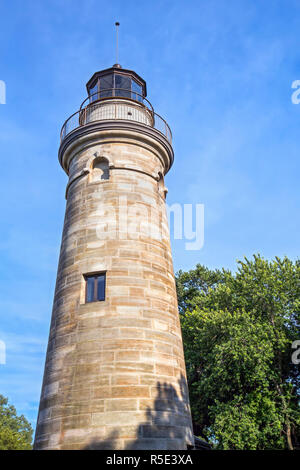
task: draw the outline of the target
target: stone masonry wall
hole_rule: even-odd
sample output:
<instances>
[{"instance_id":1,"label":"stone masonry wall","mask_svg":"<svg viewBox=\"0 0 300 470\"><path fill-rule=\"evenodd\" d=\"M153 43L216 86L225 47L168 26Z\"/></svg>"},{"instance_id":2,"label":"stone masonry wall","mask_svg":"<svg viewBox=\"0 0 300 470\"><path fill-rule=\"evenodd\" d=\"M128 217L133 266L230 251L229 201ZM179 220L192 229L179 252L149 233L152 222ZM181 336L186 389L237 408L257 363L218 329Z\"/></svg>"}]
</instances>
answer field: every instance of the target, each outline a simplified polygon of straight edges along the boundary
<instances>
[{"instance_id":1,"label":"stone masonry wall","mask_svg":"<svg viewBox=\"0 0 300 470\"><path fill-rule=\"evenodd\" d=\"M148 142L143 145L131 136L126 138L90 138L73 149L69 159L69 181L66 211L46 362L35 443L35 449L184 449L193 441L180 326L164 197L158 186L158 175L165 173L164 159ZM106 301L85 303L85 274L106 271ZM109 163L109 179L102 180L93 168L94 158L105 157Z\"/></svg>"}]
</instances>

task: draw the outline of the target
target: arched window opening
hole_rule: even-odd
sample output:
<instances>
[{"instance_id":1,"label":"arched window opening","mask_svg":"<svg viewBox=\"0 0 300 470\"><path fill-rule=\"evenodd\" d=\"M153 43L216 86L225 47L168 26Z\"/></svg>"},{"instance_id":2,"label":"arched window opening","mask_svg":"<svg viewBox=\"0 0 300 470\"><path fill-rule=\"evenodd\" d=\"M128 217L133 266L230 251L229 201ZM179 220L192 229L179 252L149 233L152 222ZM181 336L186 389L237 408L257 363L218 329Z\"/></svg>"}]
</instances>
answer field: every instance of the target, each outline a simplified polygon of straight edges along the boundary
<instances>
[{"instance_id":1,"label":"arched window opening","mask_svg":"<svg viewBox=\"0 0 300 470\"><path fill-rule=\"evenodd\" d=\"M104 180L108 180L110 176L109 171L109 163L107 159L103 157L99 157L101 158L96 158L93 162L93 181Z\"/></svg>"},{"instance_id":2,"label":"arched window opening","mask_svg":"<svg viewBox=\"0 0 300 470\"><path fill-rule=\"evenodd\" d=\"M158 188L159 194L164 198L162 199L166 199L166 196L168 191L166 187L165 186L164 181L164 177L162 173L160 171L158 174Z\"/></svg>"}]
</instances>

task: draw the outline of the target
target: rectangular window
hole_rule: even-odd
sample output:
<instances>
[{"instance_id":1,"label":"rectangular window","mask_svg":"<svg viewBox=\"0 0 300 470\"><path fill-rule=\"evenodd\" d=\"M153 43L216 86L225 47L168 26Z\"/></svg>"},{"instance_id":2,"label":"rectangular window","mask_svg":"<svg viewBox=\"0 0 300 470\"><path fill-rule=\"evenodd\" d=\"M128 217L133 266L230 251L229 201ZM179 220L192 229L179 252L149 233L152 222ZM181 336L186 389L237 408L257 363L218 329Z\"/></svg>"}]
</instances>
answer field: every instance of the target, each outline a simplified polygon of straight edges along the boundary
<instances>
[{"instance_id":1,"label":"rectangular window","mask_svg":"<svg viewBox=\"0 0 300 470\"><path fill-rule=\"evenodd\" d=\"M104 301L105 299L105 294L106 274L104 273L98 273L100 274L86 275L84 276L86 284L86 302Z\"/></svg>"}]
</instances>

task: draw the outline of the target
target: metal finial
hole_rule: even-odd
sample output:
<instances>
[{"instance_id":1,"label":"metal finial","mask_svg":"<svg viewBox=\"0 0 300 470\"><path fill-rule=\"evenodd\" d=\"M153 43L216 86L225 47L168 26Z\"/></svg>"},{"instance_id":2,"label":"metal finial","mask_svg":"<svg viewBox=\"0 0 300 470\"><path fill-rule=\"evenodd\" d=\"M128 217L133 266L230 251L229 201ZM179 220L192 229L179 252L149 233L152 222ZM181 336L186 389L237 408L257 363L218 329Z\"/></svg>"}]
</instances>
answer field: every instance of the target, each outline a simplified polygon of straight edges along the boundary
<instances>
[{"instance_id":1,"label":"metal finial","mask_svg":"<svg viewBox=\"0 0 300 470\"><path fill-rule=\"evenodd\" d=\"M118 31L120 24L119 22L115 22L116 30L116 65L118 65Z\"/></svg>"}]
</instances>

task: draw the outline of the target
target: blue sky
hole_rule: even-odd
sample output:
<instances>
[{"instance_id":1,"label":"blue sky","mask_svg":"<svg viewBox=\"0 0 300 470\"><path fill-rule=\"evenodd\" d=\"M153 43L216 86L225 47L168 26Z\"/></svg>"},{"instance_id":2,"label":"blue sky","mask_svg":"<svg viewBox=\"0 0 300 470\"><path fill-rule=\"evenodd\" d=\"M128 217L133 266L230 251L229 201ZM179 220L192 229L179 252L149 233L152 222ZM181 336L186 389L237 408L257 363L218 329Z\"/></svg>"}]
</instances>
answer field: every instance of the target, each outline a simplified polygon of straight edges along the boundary
<instances>
[{"instance_id":1,"label":"blue sky","mask_svg":"<svg viewBox=\"0 0 300 470\"><path fill-rule=\"evenodd\" d=\"M299 170L299 139L300 107L291 103L292 82L300 78L300 0L250 0L137 1L67 0L12 0L8 2L0 1L0 77L7 85L7 104L0 106L0 146L2 169L0 191L1 228L0 237L0 339L7 344L7 365L0 365L0 393L8 396L11 402L35 424L49 327L65 203L64 196L66 177L57 161L60 127L66 118L77 110L85 95L85 84L95 71L109 67L115 62L114 21L120 21L120 62L125 68L133 69L147 81L148 97L158 113L168 120L174 135L175 164L165 180L169 190L168 203L205 203L205 244L201 251L185 251L185 241L172 241L175 270L192 268L198 262L213 268L222 266L234 269L236 259L259 252L267 258L286 255L295 260L298 255L300 221Z\"/></svg>"}]
</instances>

